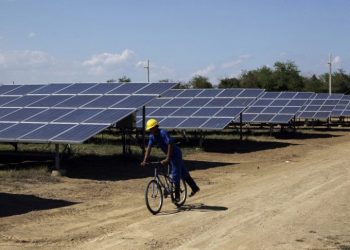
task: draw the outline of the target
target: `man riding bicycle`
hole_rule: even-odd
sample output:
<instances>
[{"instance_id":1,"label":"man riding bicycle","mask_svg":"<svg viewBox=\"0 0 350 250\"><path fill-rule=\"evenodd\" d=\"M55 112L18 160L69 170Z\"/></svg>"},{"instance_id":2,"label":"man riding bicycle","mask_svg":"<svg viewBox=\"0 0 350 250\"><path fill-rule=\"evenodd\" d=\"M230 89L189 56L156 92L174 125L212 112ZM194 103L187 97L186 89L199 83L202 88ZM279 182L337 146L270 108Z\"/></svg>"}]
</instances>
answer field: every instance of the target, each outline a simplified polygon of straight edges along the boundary
<instances>
[{"instance_id":1,"label":"man riding bicycle","mask_svg":"<svg viewBox=\"0 0 350 250\"><path fill-rule=\"evenodd\" d=\"M182 153L179 147L175 144L173 139L168 134L166 130L158 128L160 127L156 119L148 119L146 126L146 131L150 131L150 135L147 149L141 166L145 166L150 155L152 147L156 142L158 145L166 155L165 159L160 162L164 166L171 165L172 176L175 186L175 199L179 200L180 196L180 180L181 178L185 180L187 184L191 187L192 191L189 196L195 195L200 189L196 183L190 175L184 164L182 157Z\"/></svg>"}]
</instances>

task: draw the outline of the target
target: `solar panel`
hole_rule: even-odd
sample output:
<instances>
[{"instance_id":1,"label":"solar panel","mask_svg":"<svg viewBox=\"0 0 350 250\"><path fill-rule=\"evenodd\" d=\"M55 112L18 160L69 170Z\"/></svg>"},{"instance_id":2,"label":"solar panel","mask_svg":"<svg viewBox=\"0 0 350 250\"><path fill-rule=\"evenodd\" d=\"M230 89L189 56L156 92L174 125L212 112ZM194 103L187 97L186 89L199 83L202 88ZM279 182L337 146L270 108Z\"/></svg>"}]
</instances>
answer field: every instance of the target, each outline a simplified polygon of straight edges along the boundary
<instances>
[{"instance_id":1,"label":"solar panel","mask_svg":"<svg viewBox=\"0 0 350 250\"><path fill-rule=\"evenodd\" d=\"M265 92L254 102L253 102L249 108L243 112L242 118L243 122L256 123L274 123L285 124L289 123L306 102L308 97L314 95L310 92L305 93L293 92ZM235 120L238 121L238 118Z\"/></svg>"},{"instance_id":2,"label":"solar panel","mask_svg":"<svg viewBox=\"0 0 350 250\"><path fill-rule=\"evenodd\" d=\"M169 117L167 118L166 118L160 121L159 122L160 127L165 128L175 128L185 120L183 118Z\"/></svg>"},{"instance_id":3,"label":"solar panel","mask_svg":"<svg viewBox=\"0 0 350 250\"><path fill-rule=\"evenodd\" d=\"M82 124L74 127L70 129L51 139L50 140L50 141L60 143L81 143L88 139L89 138L97 134L109 126L105 125L90 125Z\"/></svg>"},{"instance_id":4,"label":"solar panel","mask_svg":"<svg viewBox=\"0 0 350 250\"><path fill-rule=\"evenodd\" d=\"M225 89L216 97L236 97L240 95L244 90L245 89L241 89L237 88L239 89Z\"/></svg>"},{"instance_id":5,"label":"solar panel","mask_svg":"<svg viewBox=\"0 0 350 250\"><path fill-rule=\"evenodd\" d=\"M0 140L3 141L10 141L14 142L18 140L18 138L19 138L43 126L44 126L44 124L34 123L19 123L6 129L0 132Z\"/></svg>"},{"instance_id":6,"label":"solar panel","mask_svg":"<svg viewBox=\"0 0 350 250\"><path fill-rule=\"evenodd\" d=\"M196 108L179 108L179 109L175 111L175 112L171 114L171 116L176 117L180 116L181 117L188 117L193 115L198 109Z\"/></svg>"},{"instance_id":7,"label":"solar panel","mask_svg":"<svg viewBox=\"0 0 350 250\"><path fill-rule=\"evenodd\" d=\"M30 96L26 95L28 96L23 96L16 99L3 105L3 107L25 107L42 99L48 96Z\"/></svg>"},{"instance_id":8,"label":"solar panel","mask_svg":"<svg viewBox=\"0 0 350 250\"><path fill-rule=\"evenodd\" d=\"M308 119L327 119L331 116L332 112L343 97L345 95L341 94L335 94L319 93L317 94L316 94L311 98L309 102L305 103L302 109L297 113L297 117L299 118Z\"/></svg>"},{"instance_id":9,"label":"solar panel","mask_svg":"<svg viewBox=\"0 0 350 250\"><path fill-rule=\"evenodd\" d=\"M331 116L334 117L349 116L350 106L350 96L348 95L344 95L342 98L331 112Z\"/></svg>"},{"instance_id":10,"label":"solar panel","mask_svg":"<svg viewBox=\"0 0 350 250\"><path fill-rule=\"evenodd\" d=\"M70 85L69 86L55 93L58 94L78 94L87 90L97 84L95 83L78 83Z\"/></svg>"},{"instance_id":11,"label":"solar panel","mask_svg":"<svg viewBox=\"0 0 350 250\"><path fill-rule=\"evenodd\" d=\"M165 92L160 96L164 97L175 97L182 93L185 90L183 89L171 89Z\"/></svg>"},{"instance_id":12,"label":"solar panel","mask_svg":"<svg viewBox=\"0 0 350 250\"><path fill-rule=\"evenodd\" d=\"M203 108L199 109L194 115L193 113L193 116L198 117L212 117L222 109L220 108Z\"/></svg>"},{"instance_id":13,"label":"solar panel","mask_svg":"<svg viewBox=\"0 0 350 250\"><path fill-rule=\"evenodd\" d=\"M191 117L187 119L180 124L181 128L192 129L196 129L200 128L203 124L209 120L209 118L207 118Z\"/></svg>"},{"instance_id":14,"label":"solar panel","mask_svg":"<svg viewBox=\"0 0 350 250\"><path fill-rule=\"evenodd\" d=\"M224 91L224 89L205 89L196 96L198 97L212 97L210 98L218 96L220 93Z\"/></svg>"},{"instance_id":15,"label":"solar panel","mask_svg":"<svg viewBox=\"0 0 350 250\"><path fill-rule=\"evenodd\" d=\"M24 85L0 85L0 107L0 132L3 133L0 141L35 142L80 143L107 127L118 122L136 111L141 107L155 98L160 93L175 85L174 83L158 84L107 84L85 83L77 83L75 84ZM156 110L147 109L148 113Z\"/></svg>"},{"instance_id":16,"label":"solar panel","mask_svg":"<svg viewBox=\"0 0 350 250\"><path fill-rule=\"evenodd\" d=\"M191 98L175 98L171 100L165 104L164 103L164 107L181 107L183 106L190 101L191 101Z\"/></svg>"},{"instance_id":17,"label":"solar panel","mask_svg":"<svg viewBox=\"0 0 350 250\"><path fill-rule=\"evenodd\" d=\"M55 121L55 122L60 123L82 123L96 115L102 112L105 109L85 109L81 108L83 109L75 109L74 111L70 112L67 114L56 120Z\"/></svg>"},{"instance_id":18,"label":"solar panel","mask_svg":"<svg viewBox=\"0 0 350 250\"><path fill-rule=\"evenodd\" d=\"M177 96L178 97L195 97L200 94L203 90L201 89L186 89L188 90L184 91Z\"/></svg>"},{"instance_id":19,"label":"solar panel","mask_svg":"<svg viewBox=\"0 0 350 250\"><path fill-rule=\"evenodd\" d=\"M73 84L63 83L51 83L53 84L45 85L43 87L32 92L30 93L33 94L53 94Z\"/></svg>"},{"instance_id":20,"label":"solar panel","mask_svg":"<svg viewBox=\"0 0 350 250\"><path fill-rule=\"evenodd\" d=\"M201 128L204 129L221 129L226 127L232 120L232 118L210 118L210 119L203 124L202 124Z\"/></svg>"}]
</instances>

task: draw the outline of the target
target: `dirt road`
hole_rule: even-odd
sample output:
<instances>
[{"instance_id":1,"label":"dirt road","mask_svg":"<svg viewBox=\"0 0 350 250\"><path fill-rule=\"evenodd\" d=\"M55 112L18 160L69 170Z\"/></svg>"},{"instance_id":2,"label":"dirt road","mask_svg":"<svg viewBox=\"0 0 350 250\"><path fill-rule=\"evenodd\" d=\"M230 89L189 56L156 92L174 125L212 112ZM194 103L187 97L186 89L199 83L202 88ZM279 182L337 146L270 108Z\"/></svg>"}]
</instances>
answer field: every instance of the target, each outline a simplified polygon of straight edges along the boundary
<instances>
[{"instance_id":1,"label":"dirt road","mask_svg":"<svg viewBox=\"0 0 350 250\"><path fill-rule=\"evenodd\" d=\"M162 212L156 216L151 215L145 207L143 193L148 178L140 178L117 181L107 181L83 179L63 178L59 183L14 183L0 184L0 200L17 195L14 204L19 205L29 199L44 205L37 211L26 211L0 216L0 249L343 249L350 249L350 132L316 132L313 136L297 139L272 139L277 146L235 153L212 153L198 152L185 157L194 164L206 163L206 167L199 167L191 173L201 187L200 193L193 198L189 198L185 207L178 210L166 200Z\"/></svg>"}]
</instances>

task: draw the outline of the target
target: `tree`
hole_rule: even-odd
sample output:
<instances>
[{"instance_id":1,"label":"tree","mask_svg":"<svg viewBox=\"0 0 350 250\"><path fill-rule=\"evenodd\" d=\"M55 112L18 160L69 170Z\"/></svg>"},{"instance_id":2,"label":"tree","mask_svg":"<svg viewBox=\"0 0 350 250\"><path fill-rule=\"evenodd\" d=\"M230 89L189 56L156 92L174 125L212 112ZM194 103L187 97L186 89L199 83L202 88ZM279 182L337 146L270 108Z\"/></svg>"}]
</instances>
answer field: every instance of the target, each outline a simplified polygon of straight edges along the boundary
<instances>
[{"instance_id":1,"label":"tree","mask_svg":"<svg viewBox=\"0 0 350 250\"><path fill-rule=\"evenodd\" d=\"M332 92L336 93L340 93L349 94L350 92L350 75L346 74L346 73L344 70L340 69L338 71L332 74Z\"/></svg>"},{"instance_id":2,"label":"tree","mask_svg":"<svg viewBox=\"0 0 350 250\"><path fill-rule=\"evenodd\" d=\"M310 78L306 77L305 76L303 80L304 84L304 89L302 90L307 91L319 93L322 92L326 92L326 89L325 82L323 81L314 74Z\"/></svg>"},{"instance_id":3,"label":"tree","mask_svg":"<svg viewBox=\"0 0 350 250\"><path fill-rule=\"evenodd\" d=\"M232 77L234 78L225 78L221 79L219 84L218 87L221 88L239 88L240 86L240 81L239 79Z\"/></svg>"},{"instance_id":4,"label":"tree","mask_svg":"<svg viewBox=\"0 0 350 250\"><path fill-rule=\"evenodd\" d=\"M213 88L212 84L209 81L207 77L199 76L195 76L190 80L189 84L193 87L191 88Z\"/></svg>"},{"instance_id":5,"label":"tree","mask_svg":"<svg viewBox=\"0 0 350 250\"><path fill-rule=\"evenodd\" d=\"M131 82L131 79L128 77L124 75L122 77L118 79L118 82L121 83L126 83Z\"/></svg>"},{"instance_id":6,"label":"tree","mask_svg":"<svg viewBox=\"0 0 350 250\"><path fill-rule=\"evenodd\" d=\"M166 83L169 83L171 81L168 79L163 79L158 81L161 83L162 82Z\"/></svg>"},{"instance_id":7,"label":"tree","mask_svg":"<svg viewBox=\"0 0 350 250\"><path fill-rule=\"evenodd\" d=\"M114 79L110 79L105 82L109 83L115 83L117 81Z\"/></svg>"},{"instance_id":8,"label":"tree","mask_svg":"<svg viewBox=\"0 0 350 250\"><path fill-rule=\"evenodd\" d=\"M288 91L286 90L295 91L299 91L303 90L304 86L303 78L300 76L300 72L294 62L288 61L284 63L282 62L276 62L274 65L273 80L275 89L273 90L284 91Z\"/></svg>"},{"instance_id":9,"label":"tree","mask_svg":"<svg viewBox=\"0 0 350 250\"><path fill-rule=\"evenodd\" d=\"M273 72L269 67L265 66L262 67L255 70L247 71L243 72L241 76L240 82L240 86L243 88L263 88L267 90L273 90L274 88L273 76Z\"/></svg>"}]
</instances>

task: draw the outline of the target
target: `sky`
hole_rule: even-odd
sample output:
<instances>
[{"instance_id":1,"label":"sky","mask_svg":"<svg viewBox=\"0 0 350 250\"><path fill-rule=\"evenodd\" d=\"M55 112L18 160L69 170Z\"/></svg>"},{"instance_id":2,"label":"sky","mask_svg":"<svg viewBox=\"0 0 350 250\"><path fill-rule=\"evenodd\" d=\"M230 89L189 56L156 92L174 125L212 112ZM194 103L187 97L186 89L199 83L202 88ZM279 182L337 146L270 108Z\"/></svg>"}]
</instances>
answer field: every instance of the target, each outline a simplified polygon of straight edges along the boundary
<instances>
[{"instance_id":1,"label":"sky","mask_svg":"<svg viewBox=\"0 0 350 250\"><path fill-rule=\"evenodd\" d=\"M215 85L224 77L237 77L245 70L250 70L265 66L272 67L276 61L294 61L302 74L308 76L321 74L328 71L329 54L332 54L333 68L350 72L350 1L346 0L208 0L69 0L52 1L48 0L0 0L0 84L11 84L75 82L102 82L127 76L134 82L147 82L146 61L150 59L150 81L155 82L166 79L173 81L188 81L196 75L206 76Z\"/></svg>"}]
</instances>

